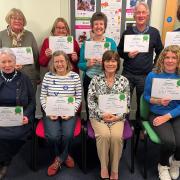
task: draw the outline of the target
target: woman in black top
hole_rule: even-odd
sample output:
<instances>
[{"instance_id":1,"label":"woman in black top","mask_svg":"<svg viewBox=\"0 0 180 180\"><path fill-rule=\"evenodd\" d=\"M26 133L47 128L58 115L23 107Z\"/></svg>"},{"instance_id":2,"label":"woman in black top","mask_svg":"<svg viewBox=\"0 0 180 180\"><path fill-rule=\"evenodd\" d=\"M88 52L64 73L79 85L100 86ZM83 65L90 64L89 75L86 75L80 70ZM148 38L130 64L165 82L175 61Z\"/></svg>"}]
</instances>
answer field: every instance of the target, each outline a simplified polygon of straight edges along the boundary
<instances>
[{"instance_id":1,"label":"woman in black top","mask_svg":"<svg viewBox=\"0 0 180 180\"><path fill-rule=\"evenodd\" d=\"M3 126L0 122L0 180L6 175L8 165L9 165L12 159L18 152L21 147L24 143L31 129L31 125L34 119L35 107L35 100L33 88L31 82L28 77L15 69L16 62L16 58L11 49L7 48L2 48L0 51L0 103L0 107L15 107L15 113L22 113L23 111L22 125L14 126L6 126L5 122ZM0 121L2 120L0 115Z\"/></svg>"}]
</instances>

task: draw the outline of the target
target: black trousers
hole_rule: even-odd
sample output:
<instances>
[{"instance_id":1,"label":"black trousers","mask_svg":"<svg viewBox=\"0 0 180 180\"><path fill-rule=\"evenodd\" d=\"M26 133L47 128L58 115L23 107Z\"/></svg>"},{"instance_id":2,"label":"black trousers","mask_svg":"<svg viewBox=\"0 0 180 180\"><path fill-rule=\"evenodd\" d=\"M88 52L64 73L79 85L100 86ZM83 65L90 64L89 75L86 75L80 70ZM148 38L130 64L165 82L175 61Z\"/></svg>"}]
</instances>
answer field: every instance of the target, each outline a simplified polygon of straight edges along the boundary
<instances>
[{"instance_id":1,"label":"black trousers","mask_svg":"<svg viewBox=\"0 0 180 180\"><path fill-rule=\"evenodd\" d=\"M153 121L158 115L152 114L151 112L150 117L150 122L153 128L159 137L162 143L160 149L160 164L164 166L169 166L169 157L174 154L174 158L179 161L180 159L180 117L175 118L171 119L165 123L159 126L153 126Z\"/></svg>"},{"instance_id":2,"label":"black trousers","mask_svg":"<svg viewBox=\"0 0 180 180\"><path fill-rule=\"evenodd\" d=\"M87 99L88 93L88 88L91 81L91 78L89 77L85 74L83 82L84 95L85 103L87 118L87 122L89 119L89 114L88 103Z\"/></svg>"},{"instance_id":3,"label":"black trousers","mask_svg":"<svg viewBox=\"0 0 180 180\"><path fill-rule=\"evenodd\" d=\"M25 141L21 140L14 140L4 139L0 139L0 164L3 165L8 165L11 161L14 156L19 152L20 148L24 145Z\"/></svg>"},{"instance_id":4,"label":"black trousers","mask_svg":"<svg viewBox=\"0 0 180 180\"><path fill-rule=\"evenodd\" d=\"M124 76L128 79L130 87L130 93L132 98L132 96L133 92L136 87L136 99L137 105L136 116L136 120L139 121L140 119L140 98L144 90L145 81L146 77L146 75L138 75L132 74L128 72L124 72L123 70L122 75Z\"/></svg>"}]
</instances>

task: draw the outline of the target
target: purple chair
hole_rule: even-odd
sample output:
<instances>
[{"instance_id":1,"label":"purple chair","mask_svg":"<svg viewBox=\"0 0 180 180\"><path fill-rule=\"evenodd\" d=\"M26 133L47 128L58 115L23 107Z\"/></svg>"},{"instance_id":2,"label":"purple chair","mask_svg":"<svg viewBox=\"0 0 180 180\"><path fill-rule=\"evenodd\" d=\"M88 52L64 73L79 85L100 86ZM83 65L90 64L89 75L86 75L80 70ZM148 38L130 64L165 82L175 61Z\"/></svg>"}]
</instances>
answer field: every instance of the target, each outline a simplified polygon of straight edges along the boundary
<instances>
[{"instance_id":1,"label":"purple chair","mask_svg":"<svg viewBox=\"0 0 180 180\"><path fill-rule=\"evenodd\" d=\"M130 170L131 168L131 173L134 173L134 130L133 126L130 125L129 120L126 119L124 124L123 137L123 138L125 141L126 144L126 140L131 140L131 166ZM91 125L90 121L87 122L87 127L84 128L84 138L83 138L84 140L83 145L84 143L83 148L84 148L83 153L83 163L84 171L86 174L87 168L87 157L86 159L87 155L87 139L88 137L95 140L95 136L94 131Z\"/></svg>"}]
</instances>

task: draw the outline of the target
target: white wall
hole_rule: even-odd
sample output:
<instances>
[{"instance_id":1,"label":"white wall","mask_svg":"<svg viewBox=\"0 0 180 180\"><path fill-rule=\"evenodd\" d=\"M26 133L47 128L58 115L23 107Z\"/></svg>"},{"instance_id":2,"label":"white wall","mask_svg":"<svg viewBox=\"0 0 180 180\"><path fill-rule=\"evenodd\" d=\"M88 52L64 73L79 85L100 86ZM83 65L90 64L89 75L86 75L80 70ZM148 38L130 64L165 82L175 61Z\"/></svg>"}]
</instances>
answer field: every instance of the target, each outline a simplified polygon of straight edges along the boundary
<instances>
[{"instance_id":1,"label":"white wall","mask_svg":"<svg viewBox=\"0 0 180 180\"><path fill-rule=\"evenodd\" d=\"M57 17L63 17L69 22L70 17L69 8L69 0L0 0L0 30L1 30L5 29L7 25L5 21L5 17L11 8L17 8L21 9L27 19L27 25L25 28L33 32L39 45L41 45L42 42L45 37L49 35L49 33L54 21Z\"/></svg>"},{"instance_id":2,"label":"white wall","mask_svg":"<svg viewBox=\"0 0 180 180\"><path fill-rule=\"evenodd\" d=\"M27 24L26 28L31 31L32 31L36 38L39 45L41 45L42 41L43 40L45 36L49 35L50 30L55 19L60 16L63 17L70 23L70 0L0 0L0 30L1 30L5 29L7 25L4 19L8 11L13 7L21 9L25 15L27 19ZM161 31L163 23L165 4L166 4L166 0L152 0L151 14L150 21L150 25L151 25L157 28Z\"/></svg>"},{"instance_id":3,"label":"white wall","mask_svg":"<svg viewBox=\"0 0 180 180\"><path fill-rule=\"evenodd\" d=\"M160 34L163 26L164 18L164 14L166 2L166 0L152 0L151 11L150 21L150 25L157 28L160 32Z\"/></svg>"}]
</instances>

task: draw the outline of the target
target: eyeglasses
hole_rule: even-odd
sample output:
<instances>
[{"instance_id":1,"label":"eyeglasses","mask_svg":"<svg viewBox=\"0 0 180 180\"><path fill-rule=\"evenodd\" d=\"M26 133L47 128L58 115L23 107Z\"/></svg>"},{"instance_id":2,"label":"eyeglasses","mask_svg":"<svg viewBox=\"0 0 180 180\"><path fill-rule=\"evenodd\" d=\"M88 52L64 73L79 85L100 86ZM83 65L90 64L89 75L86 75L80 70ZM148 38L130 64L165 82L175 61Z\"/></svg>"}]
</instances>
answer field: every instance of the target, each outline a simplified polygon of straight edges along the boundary
<instances>
[{"instance_id":1,"label":"eyeglasses","mask_svg":"<svg viewBox=\"0 0 180 180\"><path fill-rule=\"evenodd\" d=\"M147 11L136 11L135 14L139 16L140 15L147 15L148 14Z\"/></svg>"},{"instance_id":2,"label":"eyeglasses","mask_svg":"<svg viewBox=\"0 0 180 180\"><path fill-rule=\"evenodd\" d=\"M59 26L55 27L55 29L62 30L62 31L66 31L67 30L65 26L63 27L57 27Z\"/></svg>"},{"instance_id":3,"label":"eyeglasses","mask_svg":"<svg viewBox=\"0 0 180 180\"><path fill-rule=\"evenodd\" d=\"M23 21L23 18L21 17L16 16L12 16L11 19L14 20L19 21Z\"/></svg>"}]
</instances>

